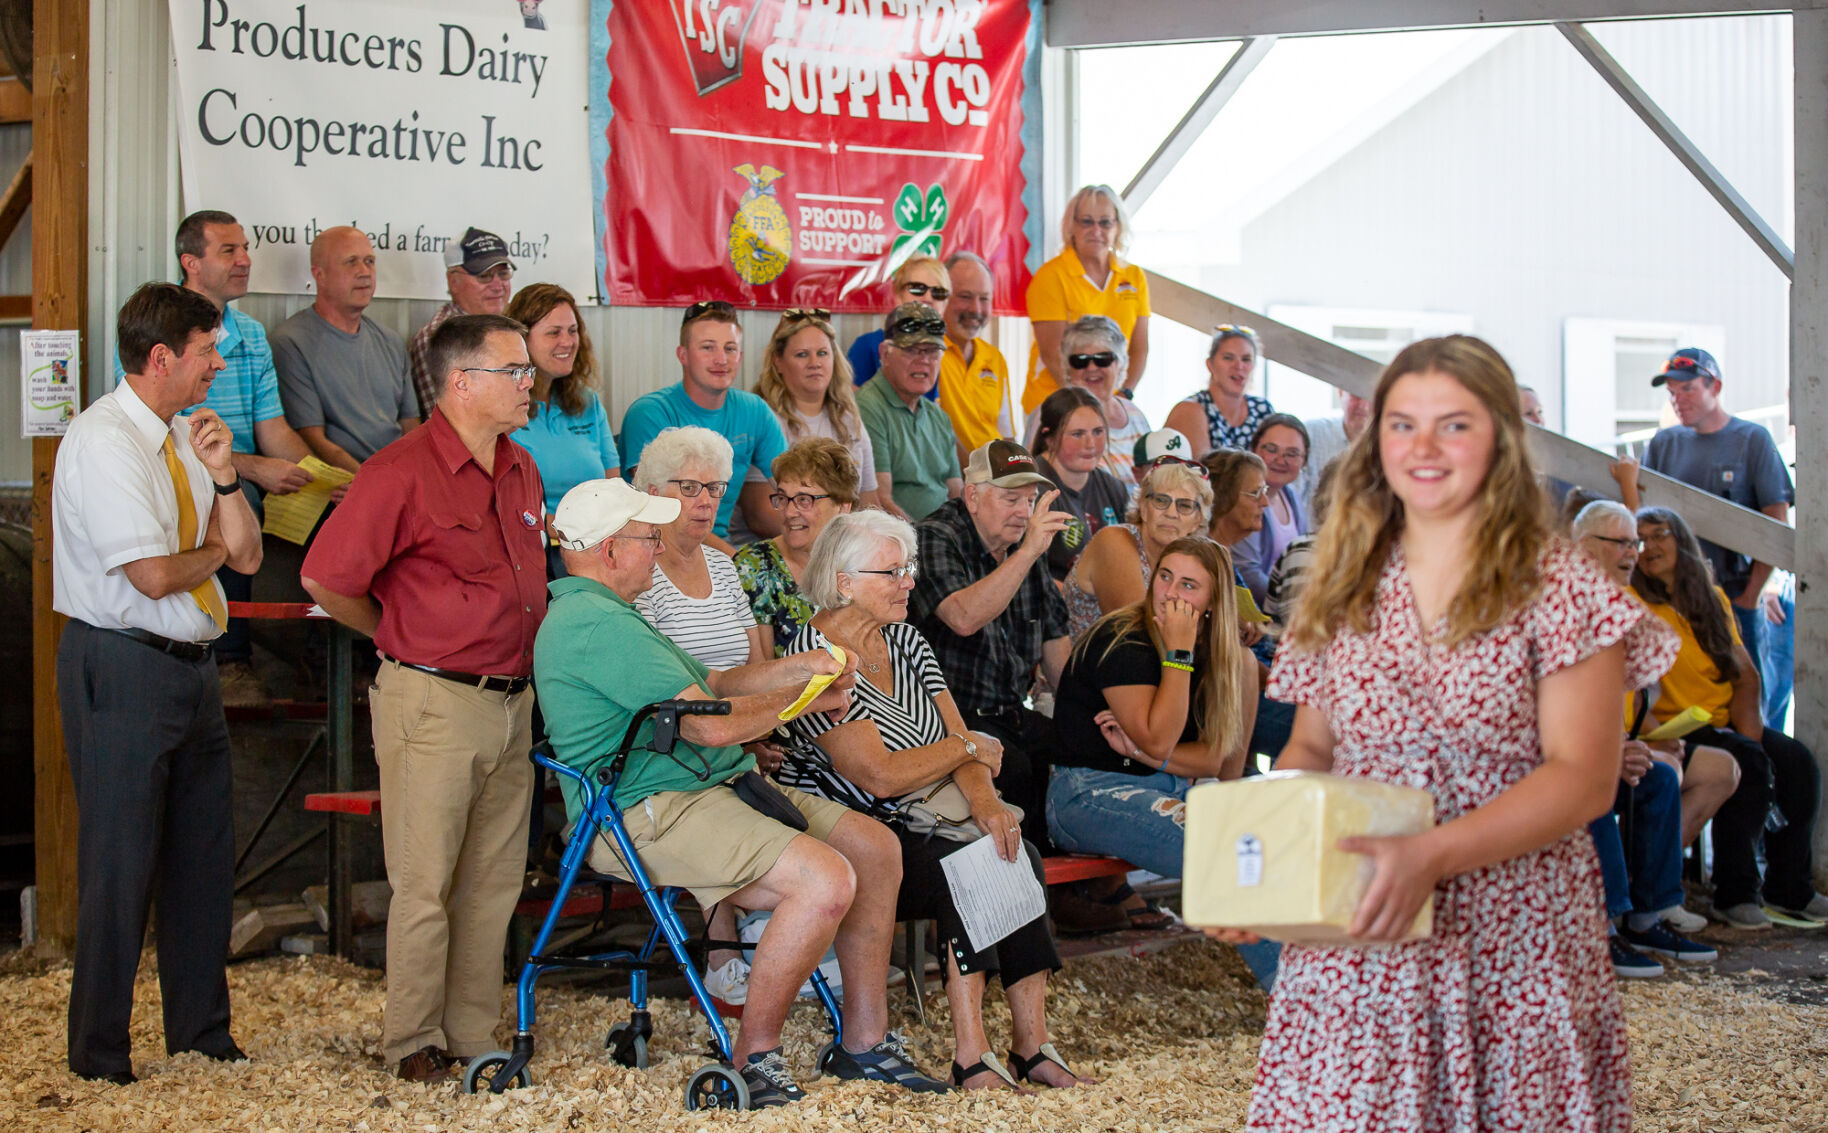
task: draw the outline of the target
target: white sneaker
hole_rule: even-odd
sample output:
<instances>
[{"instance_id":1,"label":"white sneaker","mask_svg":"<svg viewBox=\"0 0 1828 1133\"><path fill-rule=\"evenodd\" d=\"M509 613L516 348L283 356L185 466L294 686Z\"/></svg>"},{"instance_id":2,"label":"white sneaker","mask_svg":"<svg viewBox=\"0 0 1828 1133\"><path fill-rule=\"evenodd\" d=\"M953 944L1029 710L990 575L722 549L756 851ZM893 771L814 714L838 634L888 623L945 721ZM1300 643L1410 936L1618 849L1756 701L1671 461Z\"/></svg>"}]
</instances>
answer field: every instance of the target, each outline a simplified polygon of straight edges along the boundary
<instances>
[{"instance_id":1,"label":"white sneaker","mask_svg":"<svg viewBox=\"0 0 1828 1133\"><path fill-rule=\"evenodd\" d=\"M704 978L705 987L712 997L732 1006L745 1004L750 965L739 956L733 957L720 967L706 972Z\"/></svg>"},{"instance_id":2,"label":"white sneaker","mask_svg":"<svg viewBox=\"0 0 1828 1133\"><path fill-rule=\"evenodd\" d=\"M1706 917L1691 912L1681 905L1675 905L1660 911L1660 918L1678 933L1691 934L1706 928L1709 922Z\"/></svg>"}]
</instances>

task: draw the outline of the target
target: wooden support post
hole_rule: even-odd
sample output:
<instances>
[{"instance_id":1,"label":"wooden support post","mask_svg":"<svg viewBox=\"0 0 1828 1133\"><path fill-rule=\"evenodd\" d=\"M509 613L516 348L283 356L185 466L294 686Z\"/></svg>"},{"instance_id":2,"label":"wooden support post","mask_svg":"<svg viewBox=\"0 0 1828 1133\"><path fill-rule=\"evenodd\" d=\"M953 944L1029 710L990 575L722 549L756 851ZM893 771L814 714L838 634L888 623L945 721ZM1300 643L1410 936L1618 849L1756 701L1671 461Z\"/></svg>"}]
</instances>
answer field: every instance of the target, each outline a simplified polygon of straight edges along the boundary
<instances>
[{"instance_id":1,"label":"wooden support post","mask_svg":"<svg viewBox=\"0 0 1828 1133\"><path fill-rule=\"evenodd\" d=\"M32 156L30 151L12 181L0 197L0 248L4 247L16 230L32 200Z\"/></svg>"},{"instance_id":2,"label":"wooden support post","mask_svg":"<svg viewBox=\"0 0 1828 1133\"><path fill-rule=\"evenodd\" d=\"M33 321L35 328L87 330L90 0L34 0L33 118L35 205L33 212ZM75 936L77 819L75 798L66 760L56 698L55 657L63 619L52 611L51 484L58 441L54 438L33 439L33 665L36 876L40 956L60 958L70 955ZM85 335L81 373L87 381L94 352Z\"/></svg>"},{"instance_id":3,"label":"wooden support post","mask_svg":"<svg viewBox=\"0 0 1828 1133\"><path fill-rule=\"evenodd\" d=\"M1828 358L1828 10L1798 11L1793 14L1794 59L1795 201L1796 264L1790 302L1791 414L1796 429L1797 459L1795 672L1794 703L1796 737L1814 752L1819 765L1828 769L1828 495ZM1814 871L1818 890L1828 890L1828 821L1818 809L1814 841Z\"/></svg>"}]
</instances>

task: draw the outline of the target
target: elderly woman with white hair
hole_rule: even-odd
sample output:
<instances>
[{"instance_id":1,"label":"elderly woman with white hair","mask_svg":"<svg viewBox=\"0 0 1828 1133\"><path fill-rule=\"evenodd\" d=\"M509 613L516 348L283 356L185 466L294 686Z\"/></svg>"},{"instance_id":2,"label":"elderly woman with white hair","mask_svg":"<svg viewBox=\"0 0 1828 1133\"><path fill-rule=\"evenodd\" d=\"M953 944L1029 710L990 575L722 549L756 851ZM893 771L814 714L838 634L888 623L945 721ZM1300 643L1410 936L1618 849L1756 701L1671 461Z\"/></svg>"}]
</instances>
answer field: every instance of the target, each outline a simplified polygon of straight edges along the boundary
<instances>
[{"instance_id":1,"label":"elderly woman with white hair","mask_svg":"<svg viewBox=\"0 0 1828 1133\"><path fill-rule=\"evenodd\" d=\"M1118 192L1108 185L1085 185L1070 198L1061 222L1062 251L1037 269L1025 294L1025 309L1031 321L1033 340L1023 400L1024 413L1033 413L1043 400L1068 379L1066 362L1069 348L1062 338L1071 324L1088 314L1112 318L1128 348L1112 389L1127 398L1140 380L1146 364L1149 347L1150 307L1146 272L1118 255L1128 247L1129 217Z\"/></svg>"},{"instance_id":2,"label":"elderly woman with white hair","mask_svg":"<svg viewBox=\"0 0 1828 1133\"><path fill-rule=\"evenodd\" d=\"M1125 336L1116 322L1103 315L1086 315L1067 327L1062 337L1063 381L1069 386L1084 389L1097 399L1106 422L1107 448L1101 466L1123 483L1133 483L1134 448L1137 441L1152 430L1143 411L1119 393L1128 362ZM1029 415L1024 429L1032 452L1040 423L1039 406Z\"/></svg>"},{"instance_id":3,"label":"elderly woman with white hair","mask_svg":"<svg viewBox=\"0 0 1828 1133\"><path fill-rule=\"evenodd\" d=\"M1026 860L1039 885L1044 885L1040 854L1020 833L1020 815L999 798L991 782L1000 765L1002 746L989 734L968 731L928 642L905 620L917 571L915 531L905 522L877 510L834 516L814 544L802 587L819 611L794 639L795 651L837 646L856 659L857 678L849 708L839 719L808 713L788 725L796 743L781 769L781 781L881 819L895 832L903 848L903 873L896 918L935 920L939 927L954 1034L953 1084L965 1088L1015 1088L1017 1078L1054 1088L1081 1083L1048 1039L1045 1005L1047 977L1061 965L1044 913L980 952L970 943L942 866L943 859L979 837L990 838L1003 861ZM983 994L991 972L1000 974L1011 1010L1013 1039L1007 1069L992 1052L982 1018Z\"/></svg>"}]
</instances>

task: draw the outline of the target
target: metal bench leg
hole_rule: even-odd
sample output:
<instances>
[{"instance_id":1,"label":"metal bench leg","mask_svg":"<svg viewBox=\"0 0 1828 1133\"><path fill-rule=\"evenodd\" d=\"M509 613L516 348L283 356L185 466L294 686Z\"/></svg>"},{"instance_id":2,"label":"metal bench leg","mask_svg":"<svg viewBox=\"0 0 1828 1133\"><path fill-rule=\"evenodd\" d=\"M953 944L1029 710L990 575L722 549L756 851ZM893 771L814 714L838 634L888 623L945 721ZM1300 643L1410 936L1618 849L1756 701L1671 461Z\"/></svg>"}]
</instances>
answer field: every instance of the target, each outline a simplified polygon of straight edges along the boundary
<instances>
[{"instance_id":1,"label":"metal bench leg","mask_svg":"<svg viewBox=\"0 0 1828 1133\"><path fill-rule=\"evenodd\" d=\"M926 937L931 922L924 920L910 920L904 922L905 940L904 952L908 966L906 981L916 1018L923 1024L927 1021L924 1003L926 960Z\"/></svg>"}]
</instances>

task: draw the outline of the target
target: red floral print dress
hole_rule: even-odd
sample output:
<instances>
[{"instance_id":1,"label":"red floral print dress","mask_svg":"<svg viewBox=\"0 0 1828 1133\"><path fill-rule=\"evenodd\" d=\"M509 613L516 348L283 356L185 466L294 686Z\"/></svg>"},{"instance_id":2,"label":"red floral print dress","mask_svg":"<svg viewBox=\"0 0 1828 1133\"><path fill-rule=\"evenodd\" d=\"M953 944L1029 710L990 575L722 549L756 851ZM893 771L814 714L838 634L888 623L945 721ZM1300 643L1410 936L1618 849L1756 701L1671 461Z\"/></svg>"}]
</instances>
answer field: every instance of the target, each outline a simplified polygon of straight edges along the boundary
<instances>
[{"instance_id":1,"label":"red floral print dress","mask_svg":"<svg viewBox=\"0 0 1828 1133\"><path fill-rule=\"evenodd\" d=\"M1626 1026L1609 961L1599 868L1591 839L1583 828L1542 849L1441 882L1434 894L1434 933L1424 941L1381 947L1286 947L1276 979L1250 1113L1250 1131L1625 1130L1631 1126L1631 1099ZM1322 711L1336 739L1333 772L1429 789L1443 824L1490 801L1542 764L1535 682L1623 640L1628 688L1649 686L1673 662L1675 636L1573 547L1558 540L1539 559L1543 585L1535 600L1498 627L1452 650L1423 638L1401 549L1394 550L1377 587L1375 629L1369 634L1342 633L1318 653L1282 652L1272 670L1268 694Z\"/></svg>"}]
</instances>

